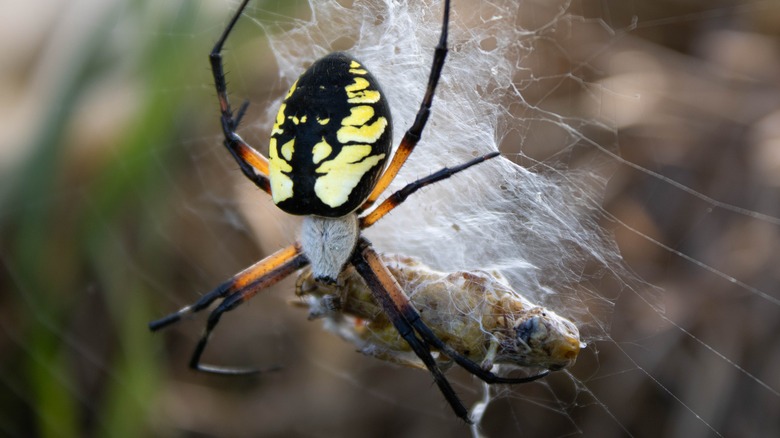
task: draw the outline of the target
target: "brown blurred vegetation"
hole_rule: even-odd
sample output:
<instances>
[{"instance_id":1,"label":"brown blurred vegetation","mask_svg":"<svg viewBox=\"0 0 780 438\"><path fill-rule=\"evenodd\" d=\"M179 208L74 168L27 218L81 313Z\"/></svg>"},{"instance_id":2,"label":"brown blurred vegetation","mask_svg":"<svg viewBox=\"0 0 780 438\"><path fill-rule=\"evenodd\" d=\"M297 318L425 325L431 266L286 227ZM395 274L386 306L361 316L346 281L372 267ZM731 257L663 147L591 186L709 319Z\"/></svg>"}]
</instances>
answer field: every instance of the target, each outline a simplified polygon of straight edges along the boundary
<instances>
[{"instance_id":1,"label":"brown blurred vegetation","mask_svg":"<svg viewBox=\"0 0 780 438\"><path fill-rule=\"evenodd\" d=\"M277 219L248 225L240 212L251 206L265 211L269 201L244 181L220 146L217 111L205 55L236 4L222 1L105 1L59 2L50 0L0 6L2 61L0 71L0 436L467 436L470 430L455 420L425 373L399 368L363 356L288 305L293 285L287 281L225 318L207 354L211 361L227 364L283 364L283 370L254 379L227 379L193 374L185 366L204 321L201 317L152 337L145 323L185 304L276 247L275 233L294 226ZM613 130L602 134L630 165L617 164L605 198L605 210L645 236L613 220L603 222L614 233L628 266L649 284L663 288L664 314L642 302L643 294L624 290L615 305L611 339L593 342L570 374L546 378L548 384L509 389L490 406L484 421L485 435L564 436L780 436L780 365L778 296L780 152L780 3L769 1L581 1L569 4L569 14L579 17L555 38L569 56L563 66L590 85L560 86L548 102L585 118L600 118ZM239 27L227 56L235 100L247 95L251 103L249 121L283 90L259 26ZM249 15L265 24L310 14L306 4L270 1L250 7ZM469 403L478 399L480 386L460 371L452 371L458 390ZM530 26L550 5L522 2ZM528 139L526 154L543 160L552 153ZM728 211L709 199L757 212L769 218ZM248 128L246 136L252 144L264 145L266 133ZM675 255L660 243L712 268L717 272ZM615 294L620 285L603 284L605 294ZM533 55L543 58L545 44L540 42ZM707 196L698 198L670 181ZM589 88L600 98L584 95Z\"/></svg>"}]
</instances>

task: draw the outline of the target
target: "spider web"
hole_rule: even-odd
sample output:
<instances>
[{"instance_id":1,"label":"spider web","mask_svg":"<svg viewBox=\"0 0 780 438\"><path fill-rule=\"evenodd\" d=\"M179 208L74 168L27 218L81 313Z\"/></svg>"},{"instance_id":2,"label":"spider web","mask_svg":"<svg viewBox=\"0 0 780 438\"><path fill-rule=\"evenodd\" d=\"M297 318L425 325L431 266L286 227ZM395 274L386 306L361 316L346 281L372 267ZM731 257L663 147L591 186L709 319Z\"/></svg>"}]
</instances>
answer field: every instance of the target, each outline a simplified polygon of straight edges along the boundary
<instances>
[{"instance_id":1,"label":"spider web","mask_svg":"<svg viewBox=\"0 0 780 438\"><path fill-rule=\"evenodd\" d=\"M296 238L297 221L278 212L266 196L244 180L219 145L217 110L205 55L238 3L210 1L138 6L130 2L87 2L60 11L55 5L3 29L41 28L7 56L18 60L8 82L28 89L5 118L4 147L0 199L2 290L0 353L7 359L1 367L0 434L9 436L140 435L268 436L365 435L689 436L778 435L772 413L780 408L780 351L777 341L778 188L778 9L771 1L721 2L704 7L633 2L543 1L453 2L449 53L423 139L390 189L496 149L503 156L422 190L366 232L378 250L416 256L439 270L500 270L521 295L577 322L588 345L572 368L529 385L488 387L454 367L447 374L479 423L471 430L455 419L427 373L367 358L289 305L294 282L286 281L224 317L205 355L209 363L284 367L255 379L223 379L190 374L185 366L206 317L184 321L163 335L149 336L143 324L191 301L236 271ZM234 106L246 96L252 104L240 132L249 143L266 153L269 127L284 91L308 64L332 50L348 50L375 74L392 106L396 140L411 123L422 95L440 27L441 2L361 1L314 1L308 4L251 3L224 53Z\"/></svg>"}]
</instances>

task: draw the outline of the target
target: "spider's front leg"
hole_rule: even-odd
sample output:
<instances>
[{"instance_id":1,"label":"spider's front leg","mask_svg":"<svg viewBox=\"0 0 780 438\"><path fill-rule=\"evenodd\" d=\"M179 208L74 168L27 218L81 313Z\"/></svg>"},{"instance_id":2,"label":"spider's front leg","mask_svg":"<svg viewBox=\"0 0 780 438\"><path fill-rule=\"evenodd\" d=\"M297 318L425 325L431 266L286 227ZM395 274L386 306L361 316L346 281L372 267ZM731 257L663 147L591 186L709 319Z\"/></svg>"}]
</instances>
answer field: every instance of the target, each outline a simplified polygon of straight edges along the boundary
<instances>
[{"instance_id":1,"label":"spider's front leg","mask_svg":"<svg viewBox=\"0 0 780 438\"><path fill-rule=\"evenodd\" d=\"M364 211L371 207L394 179L419 142L430 115L434 94L439 81L448 51L447 45L450 10L450 0L445 0L443 8L442 26L439 41L435 49L425 93L412 125L406 132L389 165L359 210Z\"/></svg>"},{"instance_id":2,"label":"spider's front leg","mask_svg":"<svg viewBox=\"0 0 780 438\"><path fill-rule=\"evenodd\" d=\"M499 376L484 368L464 355L456 351L442 340L428 327L375 251L365 239L361 239L352 262L371 290L374 298L385 309L387 299L399 313L405 324L412 328L427 346L431 346L453 360L465 370L489 384L514 384L527 383L549 375L547 370L531 376L514 378ZM381 283L385 290L377 290L372 286L367 277L372 275L389 278Z\"/></svg>"},{"instance_id":3,"label":"spider's front leg","mask_svg":"<svg viewBox=\"0 0 780 438\"><path fill-rule=\"evenodd\" d=\"M377 254L366 239L361 238L351 258L351 262L368 286L374 299L382 308L399 333L425 365L434 378L435 382L457 416L470 424L472 423L468 415L468 411L460 400L434 359L427 343L418 337L413 326L404 316L406 306L411 308L411 304L396 280L380 260Z\"/></svg>"},{"instance_id":4,"label":"spider's front leg","mask_svg":"<svg viewBox=\"0 0 780 438\"><path fill-rule=\"evenodd\" d=\"M243 174L257 186L271 195L271 188L269 178L269 163L265 157L249 145L235 132L248 107L247 100L242 104L235 117L228 98L226 81L221 53L224 45L231 32L247 5L249 0L244 0L233 17L210 53L209 58L220 108L222 130L225 138L224 144L239 165Z\"/></svg>"}]
</instances>

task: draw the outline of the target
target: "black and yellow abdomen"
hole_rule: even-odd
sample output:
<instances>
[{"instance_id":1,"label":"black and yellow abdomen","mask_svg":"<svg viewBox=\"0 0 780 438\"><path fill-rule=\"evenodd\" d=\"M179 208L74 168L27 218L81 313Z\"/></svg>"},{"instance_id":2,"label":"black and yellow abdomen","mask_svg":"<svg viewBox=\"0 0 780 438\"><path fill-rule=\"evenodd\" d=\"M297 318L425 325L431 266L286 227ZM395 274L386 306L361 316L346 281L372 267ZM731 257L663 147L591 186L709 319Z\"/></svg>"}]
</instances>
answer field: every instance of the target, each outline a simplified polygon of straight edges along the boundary
<instances>
[{"instance_id":1,"label":"black and yellow abdomen","mask_svg":"<svg viewBox=\"0 0 780 438\"><path fill-rule=\"evenodd\" d=\"M301 75L290 89L278 112L271 136L269 151L269 170L273 200L278 207L291 214L336 217L343 216L357 209L368 196L382 172L392 147L392 127L389 106L375 78L358 61L343 53L337 52L320 59Z\"/></svg>"}]
</instances>

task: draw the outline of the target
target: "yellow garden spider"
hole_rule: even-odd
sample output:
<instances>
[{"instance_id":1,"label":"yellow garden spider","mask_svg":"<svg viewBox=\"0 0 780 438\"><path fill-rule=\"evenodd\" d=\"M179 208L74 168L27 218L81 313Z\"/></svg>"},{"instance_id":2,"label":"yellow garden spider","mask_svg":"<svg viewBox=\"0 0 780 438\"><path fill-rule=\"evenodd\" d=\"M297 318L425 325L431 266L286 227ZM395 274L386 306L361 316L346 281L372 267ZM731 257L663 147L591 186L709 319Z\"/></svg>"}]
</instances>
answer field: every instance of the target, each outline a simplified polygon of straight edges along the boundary
<instances>
[{"instance_id":1,"label":"yellow garden spider","mask_svg":"<svg viewBox=\"0 0 780 438\"><path fill-rule=\"evenodd\" d=\"M244 175L273 198L276 205L286 212L304 216L300 241L271 255L240 272L192 304L148 325L154 332L176 322L185 315L203 310L218 299L223 299L209 315L205 330L192 355L189 367L202 372L232 375L254 373L259 370L228 368L201 364L201 358L211 333L224 313L237 307L264 289L309 264L316 281L333 284L347 265L352 265L365 282L373 298L402 337L433 376L436 383L458 417L470 423L467 411L432 356L431 349L435 349L487 383L524 383L546 376L547 371L529 377L513 378L497 376L442 341L424 322L396 280L361 232L400 204L415 191L498 155L496 151L455 167L443 169L406 186L366 213L395 177L419 141L428 118L435 90L446 57L450 1L445 0L440 39L436 47L426 90L415 120L404 136L386 170L385 165L392 148L392 122L387 102L376 80L361 63L343 52L332 53L317 61L292 85L279 110L271 135L268 160L245 142L235 132L247 108L247 101L234 114L228 100L221 50L249 0L244 0L210 53L210 61L220 107L224 144L235 159Z\"/></svg>"}]
</instances>

